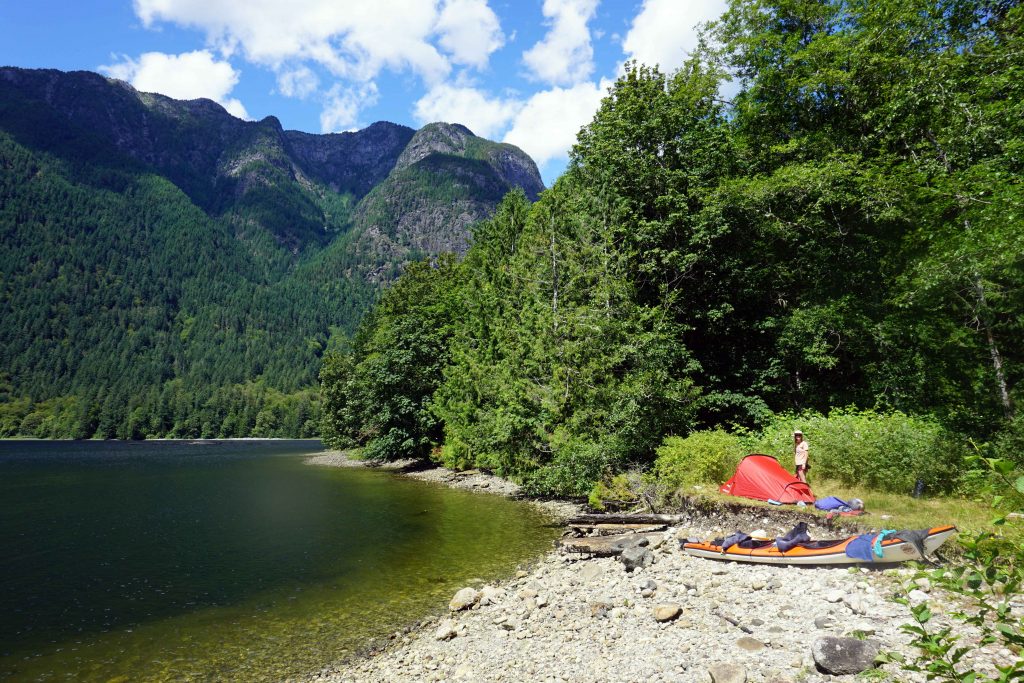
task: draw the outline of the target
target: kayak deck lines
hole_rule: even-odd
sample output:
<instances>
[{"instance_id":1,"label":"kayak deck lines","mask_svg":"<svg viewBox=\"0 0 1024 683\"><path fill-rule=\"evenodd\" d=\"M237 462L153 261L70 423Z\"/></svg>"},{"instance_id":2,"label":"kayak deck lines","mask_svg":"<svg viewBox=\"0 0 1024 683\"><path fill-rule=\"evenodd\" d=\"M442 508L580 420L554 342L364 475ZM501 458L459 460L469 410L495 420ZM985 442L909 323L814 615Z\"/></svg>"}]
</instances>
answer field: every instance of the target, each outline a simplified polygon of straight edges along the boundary
<instances>
[{"instance_id":1,"label":"kayak deck lines","mask_svg":"<svg viewBox=\"0 0 1024 683\"><path fill-rule=\"evenodd\" d=\"M784 551L778 548L775 541L767 539L754 539L744 544L747 548L736 544L723 551L722 546L711 541L705 542L686 541L681 543L683 551L690 555L707 559L786 565L855 565L888 564L914 560L922 560L921 552L913 540L900 538L898 533L875 542L870 560L848 555L847 550L852 542L862 535L854 535L844 539L802 542ZM957 531L955 526L947 525L922 530L921 545L926 556L931 554Z\"/></svg>"}]
</instances>

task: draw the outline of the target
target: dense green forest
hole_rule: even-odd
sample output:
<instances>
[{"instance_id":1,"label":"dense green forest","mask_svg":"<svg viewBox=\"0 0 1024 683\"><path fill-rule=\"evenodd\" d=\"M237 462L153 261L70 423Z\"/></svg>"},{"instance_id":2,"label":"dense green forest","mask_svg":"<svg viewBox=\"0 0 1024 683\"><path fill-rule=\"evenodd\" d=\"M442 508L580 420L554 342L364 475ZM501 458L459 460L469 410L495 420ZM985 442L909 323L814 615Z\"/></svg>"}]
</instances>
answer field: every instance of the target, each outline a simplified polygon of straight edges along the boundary
<instances>
[{"instance_id":1,"label":"dense green forest","mask_svg":"<svg viewBox=\"0 0 1024 683\"><path fill-rule=\"evenodd\" d=\"M258 122L237 120L212 101L180 101L145 93L95 74L1 68L0 73L0 437L85 438L317 436L321 417L317 378L323 354L350 337L380 291L412 260L466 246L466 216L486 217L510 187L525 187L533 198L543 186L533 162L517 148L480 139L463 127L434 123L420 131L382 122L355 133L319 136L284 130L273 116Z\"/></svg>"},{"instance_id":2,"label":"dense green forest","mask_svg":"<svg viewBox=\"0 0 1024 683\"><path fill-rule=\"evenodd\" d=\"M461 262L444 260L412 268L383 298L345 351L327 355L321 374L326 438L335 445L364 444L373 457L434 457L453 467L484 467L521 480L535 491L580 495L605 474L652 464L658 448L707 429L758 430L800 418L810 424L827 414L883 416L873 424L923 430L933 462L900 475L899 482L936 472L936 486L955 486L961 445L994 443L1020 463L1024 420L1015 416L1024 358L1024 8L1010 2L979 0L902 1L734 0L723 18L706 28L700 47L676 74L631 62L578 137L567 173L532 206L520 192L507 195L494 217L476 227L472 247ZM856 419L842 416L839 423L856 433Z\"/></svg>"},{"instance_id":3,"label":"dense green forest","mask_svg":"<svg viewBox=\"0 0 1024 683\"><path fill-rule=\"evenodd\" d=\"M0 133L2 197L0 259L4 264L0 305L3 370L0 380L0 435L63 438L142 438L147 436L214 437L241 436L316 436L319 402L310 391L333 324L341 333L373 299L373 287L360 280L320 281L317 288L299 270L274 280L260 261L248 255L225 221L211 220L168 180L128 168L68 167L57 160L27 150Z\"/></svg>"}]
</instances>

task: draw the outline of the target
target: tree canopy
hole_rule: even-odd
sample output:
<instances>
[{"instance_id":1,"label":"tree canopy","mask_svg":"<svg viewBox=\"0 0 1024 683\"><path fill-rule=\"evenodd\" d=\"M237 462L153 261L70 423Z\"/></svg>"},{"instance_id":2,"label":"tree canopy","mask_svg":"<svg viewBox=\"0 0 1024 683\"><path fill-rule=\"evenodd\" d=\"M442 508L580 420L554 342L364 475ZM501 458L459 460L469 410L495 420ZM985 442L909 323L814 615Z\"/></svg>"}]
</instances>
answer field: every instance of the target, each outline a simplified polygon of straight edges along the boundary
<instances>
[{"instance_id":1,"label":"tree canopy","mask_svg":"<svg viewBox=\"0 0 1024 683\"><path fill-rule=\"evenodd\" d=\"M399 363L388 365L433 417L408 437L452 466L490 468L519 478L540 491L580 493L605 472L651 462L662 438L718 427L759 427L778 413L853 407L927 416L951 430L989 438L1012 423L1024 364L1024 217L1021 181L1024 161L1024 7L984 0L918 1L734 0L681 69L667 75L654 66L629 63L577 140L567 173L532 206L520 195L507 196L494 218L479 225L465 260L432 271L444 284L414 310L442 306L449 314L431 323L441 368L426 381ZM425 333L421 313L381 306L367 322L363 338L399 333L396 349ZM378 357L356 346L345 374L352 397ZM331 422L327 431L365 443L364 424ZM388 447L374 451L382 458L409 452ZM336 379L324 372L324 392L334 391Z\"/></svg>"}]
</instances>

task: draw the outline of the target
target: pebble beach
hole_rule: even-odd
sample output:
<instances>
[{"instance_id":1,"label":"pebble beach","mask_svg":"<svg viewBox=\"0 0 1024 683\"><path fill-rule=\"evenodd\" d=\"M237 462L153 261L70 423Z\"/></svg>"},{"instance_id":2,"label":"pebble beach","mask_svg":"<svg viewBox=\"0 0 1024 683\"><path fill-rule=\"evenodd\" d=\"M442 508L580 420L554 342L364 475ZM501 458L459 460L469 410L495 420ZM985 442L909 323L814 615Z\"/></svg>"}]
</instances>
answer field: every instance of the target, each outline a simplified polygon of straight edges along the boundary
<instances>
[{"instance_id":1,"label":"pebble beach","mask_svg":"<svg viewBox=\"0 0 1024 683\"><path fill-rule=\"evenodd\" d=\"M598 681L617 682L662 681L726 683L852 681L858 678L830 665L828 647L859 650L838 655L873 658L876 652L895 652L912 659L915 653L901 626L912 621L909 607L891 600L896 592L909 597L911 603L926 601L936 615L929 628L951 627L968 644L977 636L947 613L957 606L923 577L914 581L913 569L780 567L715 561L688 556L680 550L680 539L705 538L734 531L738 524L756 524L771 535L784 533L790 527L758 512L759 518L737 520L727 515L688 518L654 537L646 563L629 571L617 557L602 558L555 549L501 584L468 585L438 608L437 615L393 636L385 646L362 657L324 667L306 680L324 683L406 681ZM408 474L428 481L502 495L516 495L516 485L482 473L460 475L438 468ZM985 673L1017 656L998 645L971 648L963 666ZM876 680L925 681L924 674L903 672L891 662L875 670ZM561 501L537 502L562 519L578 512L577 506ZM317 464L340 464L345 455L325 454ZM828 537L826 530L812 527L812 538ZM1014 610L1024 616L1024 605L1018 595Z\"/></svg>"}]
</instances>

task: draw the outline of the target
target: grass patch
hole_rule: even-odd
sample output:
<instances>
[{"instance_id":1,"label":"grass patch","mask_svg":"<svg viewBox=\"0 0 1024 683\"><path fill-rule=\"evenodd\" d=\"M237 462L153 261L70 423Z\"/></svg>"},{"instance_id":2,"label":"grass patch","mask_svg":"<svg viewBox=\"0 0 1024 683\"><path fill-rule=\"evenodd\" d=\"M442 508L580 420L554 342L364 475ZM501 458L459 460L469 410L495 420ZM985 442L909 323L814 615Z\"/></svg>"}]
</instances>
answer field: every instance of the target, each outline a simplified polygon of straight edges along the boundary
<instances>
[{"instance_id":1,"label":"grass patch","mask_svg":"<svg viewBox=\"0 0 1024 683\"><path fill-rule=\"evenodd\" d=\"M843 527L857 526L874 529L917 529L949 524L957 526L962 537L967 538L986 531L992 533L1013 544L1024 544L1024 524L1018 522L995 527L992 522L997 513L986 503L953 496L915 498L908 495L875 491L843 484L839 482L812 477L810 483L816 495L821 498L833 495L845 500L860 498L869 514L858 517L841 517L836 521ZM824 520L826 514L809 505L803 508L790 505L780 507L759 501L721 494L713 484L679 490L689 496L696 495L717 502L747 505L753 508L771 510L804 511ZM957 544L946 544L944 555L957 554Z\"/></svg>"}]
</instances>

